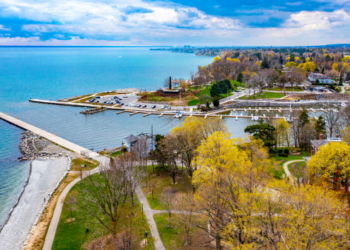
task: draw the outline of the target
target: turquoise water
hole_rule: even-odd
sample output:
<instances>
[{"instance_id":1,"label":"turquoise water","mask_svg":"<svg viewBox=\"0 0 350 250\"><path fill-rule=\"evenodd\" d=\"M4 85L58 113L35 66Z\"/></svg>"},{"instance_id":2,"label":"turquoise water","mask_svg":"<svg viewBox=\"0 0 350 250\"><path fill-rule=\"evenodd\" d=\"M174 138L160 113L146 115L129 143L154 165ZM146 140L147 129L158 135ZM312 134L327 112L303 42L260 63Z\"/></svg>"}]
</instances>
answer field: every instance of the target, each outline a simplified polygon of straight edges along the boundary
<instances>
[{"instance_id":1,"label":"turquoise water","mask_svg":"<svg viewBox=\"0 0 350 250\"><path fill-rule=\"evenodd\" d=\"M0 47L0 111L18 118L33 125L58 135L80 145L91 149L98 150L119 146L122 139L132 133L151 132L152 125L155 133L166 133L179 122L169 117L158 118L154 116L144 117L137 115L131 117L127 114L117 115L111 111L104 112L89 116L80 115L81 108L37 104L27 102L31 98L48 99L56 100L61 98L108 90L132 87L140 89L155 90L163 86L163 81L167 76L189 78L190 71L195 71L198 65L206 65L213 59L209 57L197 57L191 54L173 53L165 51L149 51L149 48L95 48L59 47L55 48L45 47ZM0 227L6 219L9 212L16 200L28 175L28 162L19 163L16 158L20 156L18 148L22 130L0 120Z\"/></svg>"}]
</instances>

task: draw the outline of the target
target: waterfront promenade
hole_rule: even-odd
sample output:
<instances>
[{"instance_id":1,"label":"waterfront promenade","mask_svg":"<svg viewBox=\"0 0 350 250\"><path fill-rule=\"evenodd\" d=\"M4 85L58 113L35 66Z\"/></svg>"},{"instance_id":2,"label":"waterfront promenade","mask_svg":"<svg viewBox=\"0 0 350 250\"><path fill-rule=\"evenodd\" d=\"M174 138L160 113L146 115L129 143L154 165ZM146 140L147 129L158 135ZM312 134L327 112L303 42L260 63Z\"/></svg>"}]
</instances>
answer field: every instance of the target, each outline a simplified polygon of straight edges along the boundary
<instances>
[{"instance_id":1,"label":"waterfront promenade","mask_svg":"<svg viewBox=\"0 0 350 250\"><path fill-rule=\"evenodd\" d=\"M0 113L0 119L1 119L10 123L25 130L27 130L32 132L49 140L54 143L59 145L67 149L86 156L91 157L96 157L100 155L92 151L73 143L66 140L54 134L52 134L36 127L22 121L18 119L5 114L1 112Z\"/></svg>"}]
</instances>

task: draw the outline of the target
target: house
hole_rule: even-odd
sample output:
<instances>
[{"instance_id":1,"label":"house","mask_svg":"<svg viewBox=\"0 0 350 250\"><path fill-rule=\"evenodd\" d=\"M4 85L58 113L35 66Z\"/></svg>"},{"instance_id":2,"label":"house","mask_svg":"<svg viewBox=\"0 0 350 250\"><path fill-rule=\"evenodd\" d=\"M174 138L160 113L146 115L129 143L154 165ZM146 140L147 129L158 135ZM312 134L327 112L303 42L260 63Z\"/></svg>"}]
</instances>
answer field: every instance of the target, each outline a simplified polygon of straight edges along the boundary
<instances>
[{"instance_id":1,"label":"house","mask_svg":"<svg viewBox=\"0 0 350 250\"><path fill-rule=\"evenodd\" d=\"M315 83L318 79L319 83L332 84L332 78L329 77L323 74L319 73L310 73L308 76L309 81L313 83Z\"/></svg>"},{"instance_id":2,"label":"house","mask_svg":"<svg viewBox=\"0 0 350 250\"><path fill-rule=\"evenodd\" d=\"M146 133L142 133L138 136L130 135L122 140L122 146L129 152L135 150L139 153L142 154L143 157L147 157L150 151L155 149L155 136Z\"/></svg>"},{"instance_id":3,"label":"house","mask_svg":"<svg viewBox=\"0 0 350 250\"><path fill-rule=\"evenodd\" d=\"M330 142L339 142L341 141L341 137L340 139L339 135L336 135L336 137L328 137L327 139L323 139L323 135L321 133L319 136L319 140L311 140L311 145L312 149L311 151L311 155L315 155L320 147L329 143Z\"/></svg>"}]
</instances>

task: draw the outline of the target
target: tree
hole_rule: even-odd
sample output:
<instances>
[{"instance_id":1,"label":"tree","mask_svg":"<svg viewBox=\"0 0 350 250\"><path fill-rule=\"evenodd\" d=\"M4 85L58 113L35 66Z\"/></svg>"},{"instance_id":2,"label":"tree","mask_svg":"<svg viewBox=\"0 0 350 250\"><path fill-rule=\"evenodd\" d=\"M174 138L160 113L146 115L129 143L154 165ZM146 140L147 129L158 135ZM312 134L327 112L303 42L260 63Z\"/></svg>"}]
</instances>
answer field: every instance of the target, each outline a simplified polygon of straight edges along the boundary
<instances>
[{"instance_id":1,"label":"tree","mask_svg":"<svg viewBox=\"0 0 350 250\"><path fill-rule=\"evenodd\" d=\"M261 69L268 69L270 66L270 62L269 62L267 57L264 57L264 58L261 64Z\"/></svg>"},{"instance_id":2,"label":"tree","mask_svg":"<svg viewBox=\"0 0 350 250\"><path fill-rule=\"evenodd\" d=\"M339 132L340 126L340 121L342 116L342 112L337 111L339 110L329 109L324 115L325 117L326 127L329 133L329 136L332 137L334 132Z\"/></svg>"},{"instance_id":3,"label":"tree","mask_svg":"<svg viewBox=\"0 0 350 250\"><path fill-rule=\"evenodd\" d=\"M200 103L205 104L206 104L211 101L212 98L208 95L204 94L206 95L203 95L199 96L199 99Z\"/></svg>"},{"instance_id":4,"label":"tree","mask_svg":"<svg viewBox=\"0 0 350 250\"><path fill-rule=\"evenodd\" d=\"M320 147L316 153L317 154L308 161L307 167L310 177L313 182L324 186L325 182L331 182L334 190L339 190L340 184L343 183L344 187L344 192L347 196L347 200L349 207L350 205L349 185L350 179L350 164L348 164L350 160L350 146L345 142L331 142L327 144ZM349 214L350 212L350 206L349 208Z\"/></svg>"},{"instance_id":5,"label":"tree","mask_svg":"<svg viewBox=\"0 0 350 250\"><path fill-rule=\"evenodd\" d=\"M287 144L288 148L290 144L289 135L290 133L289 126L288 122L281 118L282 119L274 120L273 123L274 128L275 126L275 130L274 132L275 136L274 136L276 141L275 145L276 149L278 145L280 147L286 144Z\"/></svg>"},{"instance_id":6,"label":"tree","mask_svg":"<svg viewBox=\"0 0 350 250\"><path fill-rule=\"evenodd\" d=\"M200 144L202 140L206 138L216 131L227 131L227 128L222 120L217 117L213 117L205 119L201 118L193 117L187 117L185 121L178 126L174 128L171 132L176 138L177 151L181 159L184 163L187 170L189 176L192 178L195 169L192 162L195 156L195 151Z\"/></svg>"},{"instance_id":7,"label":"tree","mask_svg":"<svg viewBox=\"0 0 350 250\"><path fill-rule=\"evenodd\" d=\"M164 189L160 196L160 204L163 208L163 209L167 211L168 216L168 220L169 224L168 227L171 228L171 215L174 205L174 198L177 191L169 187L168 187Z\"/></svg>"},{"instance_id":8,"label":"tree","mask_svg":"<svg viewBox=\"0 0 350 250\"><path fill-rule=\"evenodd\" d=\"M315 123L315 129L318 134L323 134L326 138L326 124L322 116L319 116Z\"/></svg>"},{"instance_id":9,"label":"tree","mask_svg":"<svg viewBox=\"0 0 350 250\"><path fill-rule=\"evenodd\" d=\"M350 126L348 126L341 131L342 140L347 143L349 144L350 142Z\"/></svg>"},{"instance_id":10,"label":"tree","mask_svg":"<svg viewBox=\"0 0 350 250\"><path fill-rule=\"evenodd\" d=\"M262 123L264 124L258 124L247 126L244 131L246 133L248 133L252 135L255 139L259 139L263 141L266 147L271 148L274 144L274 139L273 132L275 131L275 127L272 126L266 123Z\"/></svg>"},{"instance_id":11,"label":"tree","mask_svg":"<svg viewBox=\"0 0 350 250\"><path fill-rule=\"evenodd\" d=\"M69 197L67 197L61 201L66 206L70 213L70 217L73 218L72 214L75 209L77 201L76 196L76 191L72 191L68 196Z\"/></svg>"},{"instance_id":12,"label":"tree","mask_svg":"<svg viewBox=\"0 0 350 250\"><path fill-rule=\"evenodd\" d=\"M302 127L306 124L310 122L309 119L308 111L307 111L305 106L304 105L300 113L299 118L299 125Z\"/></svg>"},{"instance_id":13,"label":"tree","mask_svg":"<svg viewBox=\"0 0 350 250\"><path fill-rule=\"evenodd\" d=\"M293 68L297 66L295 62L293 61L289 61L291 62L287 62L285 65L286 68Z\"/></svg>"},{"instance_id":14,"label":"tree","mask_svg":"<svg viewBox=\"0 0 350 250\"><path fill-rule=\"evenodd\" d=\"M311 72L315 70L316 66L314 62L308 62L304 63L304 64L302 68L303 69L307 72Z\"/></svg>"},{"instance_id":15,"label":"tree","mask_svg":"<svg viewBox=\"0 0 350 250\"><path fill-rule=\"evenodd\" d=\"M243 74L241 73L239 73L237 77L237 81L241 83L243 82Z\"/></svg>"},{"instance_id":16,"label":"tree","mask_svg":"<svg viewBox=\"0 0 350 250\"><path fill-rule=\"evenodd\" d=\"M195 212L197 211L195 199L193 194L180 193L175 196L175 208L179 211L178 216L178 222L179 226L183 228L185 232L185 244L183 245L187 246L191 245L190 230L194 227L195 221Z\"/></svg>"},{"instance_id":17,"label":"tree","mask_svg":"<svg viewBox=\"0 0 350 250\"><path fill-rule=\"evenodd\" d=\"M101 224L108 231L114 234L117 233L117 226L123 213L125 212L125 204L130 193L129 190L128 180L127 176L128 172L121 166L116 158L111 158L109 168L101 163L100 168L102 169L99 176L92 175L85 178L86 182L82 183L82 189L85 194L85 199L76 203Z\"/></svg>"},{"instance_id":18,"label":"tree","mask_svg":"<svg viewBox=\"0 0 350 250\"><path fill-rule=\"evenodd\" d=\"M213 105L216 107L218 107L220 103L219 99L216 95L213 99Z\"/></svg>"}]
</instances>

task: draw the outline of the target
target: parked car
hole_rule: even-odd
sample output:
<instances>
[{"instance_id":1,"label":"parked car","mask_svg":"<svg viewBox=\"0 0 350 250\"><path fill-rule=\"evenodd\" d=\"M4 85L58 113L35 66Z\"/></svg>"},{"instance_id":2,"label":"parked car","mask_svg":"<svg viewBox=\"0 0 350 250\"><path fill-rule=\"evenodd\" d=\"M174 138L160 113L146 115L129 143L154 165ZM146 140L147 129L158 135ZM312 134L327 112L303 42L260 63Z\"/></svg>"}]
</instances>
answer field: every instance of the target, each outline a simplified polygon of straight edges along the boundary
<instances>
[{"instance_id":1,"label":"parked car","mask_svg":"<svg viewBox=\"0 0 350 250\"><path fill-rule=\"evenodd\" d=\"M151 108L156 108L156 105L152 105L154 106L151 106Z\"/></svg>"},{"instance_id":2,"label":"parked car","mask_svg":"<svg viewBox=\"0 0 350 250\"><path fill-rule=\"evenodd\" d=\"M123 96L123 98L128 98L128 96Z\"/></svg>"},{"instance_id":3,"label":"parked car","mask_svg":"<svg viewBox=\"0 0 350 250\"><path fill-rule=\"evenodd\" d=\"M137 107L141 107L141 105L139 104L137 105L135 106Z\"/></svg>"},{"instance_id":4,"label":"parked car","mask_svg":"<svg viewBox=\"0 0 350 250\"><path fill-rule=\"evenodd\" d=\"M166 108L170 110L172 108L170 106L166 106L168 107Z\"/></svg>"},{"instance_id":5,"label":"parked car","mask_svg":"<svg viewBox=\"0 0 350 250\"><path fill-rule=\"evenodd\" d=\"M96 96L95 99L100 99L101 97L100 96Z\"/></svg>"},{"instance_id":6,"label":"parked car","mask_svg":"<svg viewBox=\"0 0 350 250\"><path fill-rule=\"evenodd\" d=\"M242 90L237 90L234 92L242 92Z\"/></svg>"},{"instance_id":7,"label":"parked car","mask_svg":"<svg viewBox=\"0 0 350 250\"><path fill-rule=\"evenodd\" d=\"M96 100L95 103L99 103L99 100Z\"/></svg>"},{"instance_id":8,"label":"parked car","mask_svg":"<svg viewBox=\"0 0 350 250\"><path fill-rule=\"evenodd\" d=\"M144 108L145 108L148 106L146 105L141 106Z\"/></svg>"},{"instance_id":9,"label":"parked car","mask_svg":"<svg viewBox=\"0 0 350 250\"><path fill-rule=\"evenodd\" d=\"M89 102L94 102L96 100L94 99L89 99Z\"/></svg>"},{"instance_id":10,"label":"parked car","mask_svg":"<svg viewBox=\"0 0 350 250\"><path fill-rule=\"evenodd\" d=\"M129 103L128 103L126 104L125 105L125 106L129 106Z\"/></svg>"},{"instance_id":11,"label":"parked car","mask_svg":"<svg viewBox=\"0 0 350 250\"><path fill-rule=\"evenodd\" d=\"M120 105L124 105L124 103L119 103Z\"/></svg>"}]
</instances>

